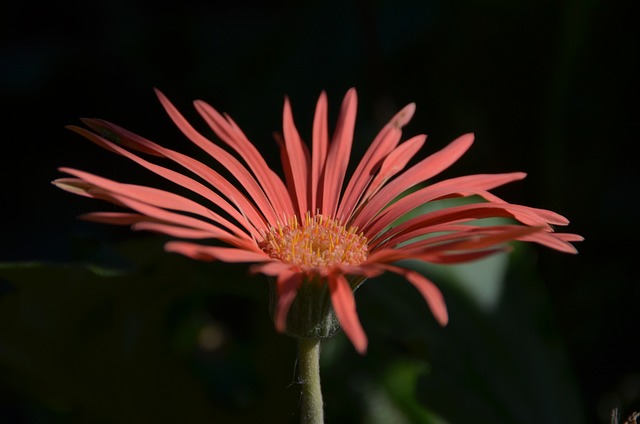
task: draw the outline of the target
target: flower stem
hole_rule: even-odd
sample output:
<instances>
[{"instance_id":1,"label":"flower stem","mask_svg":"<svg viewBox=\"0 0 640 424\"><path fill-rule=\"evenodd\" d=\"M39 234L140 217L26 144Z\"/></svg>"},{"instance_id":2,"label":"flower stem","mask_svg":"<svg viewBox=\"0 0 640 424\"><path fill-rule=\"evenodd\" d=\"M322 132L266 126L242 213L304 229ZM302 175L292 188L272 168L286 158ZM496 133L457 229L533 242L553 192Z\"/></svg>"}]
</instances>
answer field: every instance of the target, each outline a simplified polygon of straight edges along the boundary
<instances>
[{"instance_id":1,"label":"flower stem","mask_svg":"<svg viewBox=\"0 0 640 424\"><path fill-rule=\"evenodd\" d=\"M319 363L320 351L320 339L316 338L298 338L298 354L299 376L302 388L301 424L324 424L322 393L321 392Z\"/></svg>"}]
</instances>

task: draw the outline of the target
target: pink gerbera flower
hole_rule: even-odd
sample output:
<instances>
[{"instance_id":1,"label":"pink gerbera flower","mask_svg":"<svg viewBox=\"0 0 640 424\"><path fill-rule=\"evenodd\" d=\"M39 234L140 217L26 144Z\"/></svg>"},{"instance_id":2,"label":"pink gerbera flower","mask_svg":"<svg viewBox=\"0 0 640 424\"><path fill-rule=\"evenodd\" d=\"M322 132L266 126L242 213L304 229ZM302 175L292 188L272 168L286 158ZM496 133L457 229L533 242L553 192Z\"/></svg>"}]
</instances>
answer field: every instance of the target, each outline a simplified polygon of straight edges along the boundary
<instances>
[{"instance_id":1,"label":"pink gerbera flower","mask_svg":"<svg viewBox=\"0 0 640 424\"><path fill-rule=\"evenodd\" d=\"M301 335L290 315L304 293L326 293L327 303L358 353L366 352L367 339L357 315L353 292L362 281L389 271L401 275L421 292L437 321L444 326L449 319L441 291L423 275L397 264L399 260L413 259L445 265L475 260L505 249L508 241L535 242L563 252L576 253L570 242L583 240L579 235L553 232L552 225L568 225L568 220L554 212L505 202L488 191L494 188L525 177L525 173L481 174L448 179L426 186L421 185L453 164L473 144L473 134L464 134L442 149L405 170L408 163L424 144L426 136L422 134L401 142L402 129L412 117L416 105L408 104L379 132L348 180L346 174L352 146L357 104L356 91L352 89L345 95L333 135L328 131L326 94L320 94L314 117L311 151L303 142L295 127L289 102L285 98L282 137L278 137L285 180L271 168L233 120L202 101L195 101L195 108L210 127L232 152L224 149L197 132L160 91L156 91L161 103L179 130L233 176L232 181L202 162L164 147L104 120L82 119L91 130L75 126L69 128L101 146L127 158L192 192L198 200L157 188L121 183L69 167L59 169L73 177L53 181L60 188L81 195L101 199L126 208L130 212L99 212L83 215L85 219L163 233L181 240L167 242L166 249L195 259L255 263L250 271L272 277L275 284L274 321L277 329ZM484 200L438 210L402 220L407 213L428 202L448 198L473 196ZM188 175L148 161L147 156L168 158L188 171ZM512 225L479 225L475 220L493 217L513 218ZM313 301L298 305L298 313L310 305Z\"/></svg>"}]
</instances>

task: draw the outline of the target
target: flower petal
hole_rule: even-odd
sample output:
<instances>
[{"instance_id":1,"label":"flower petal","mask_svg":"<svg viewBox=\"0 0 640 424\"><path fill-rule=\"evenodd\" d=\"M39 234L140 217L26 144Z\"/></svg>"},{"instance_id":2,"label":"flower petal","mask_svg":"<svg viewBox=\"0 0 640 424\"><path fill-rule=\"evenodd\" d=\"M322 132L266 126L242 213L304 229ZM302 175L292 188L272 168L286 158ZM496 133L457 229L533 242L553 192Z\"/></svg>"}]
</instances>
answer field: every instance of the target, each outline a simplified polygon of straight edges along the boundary
<instances>
[{"instance_id":1,"label":"flower petal","mask_svg":"<svg viewBox=\"0 0 640 424\"><path fill-rule=\"evenodd\" d=\"M248 250L240 248L236 248L212 246L202 245L190 242L176 241L171 241L165 244L165 251L182 254L193 259L209 261L218 260L230 263L253 262L263 262L271 259L265 253L257 250Z\"/></svg>"},{"instance_id":2,"label":"flower petal","mask_svg":"<svg viewBox=\"0 0 640 424\"><path fill-rule=\"evenodd\" d=\"M485 174L479 174L469 175L447 179L430 185L433 190L452 187L456 187L460 190L459 193L466 196L466 190L471 189L490 190L514 181L525 179L527 173L521 172L513 172L511 173Z\"/></svg>"},{"instance_id":3,"label":"flower petal","mask_svg":"<svg viewBox=\"0 0 640 424\"><path fill-rule=\"evenodd\" d=\"M334 273L329 276L329 288L331 292L331 297L334 310L339 321L346 335L360 354L365 354L367 346L367 338L361 325L357 314L354 296L351 288L345 277L339 273Z\"/></svg>"},{"instance_id":4,"label":"flower petal","mask_svg":"<svg viewBox=\"0 0 640 424\"><path fill-rule=\"evenodd\" d=\"M80 218L87 221L98 222L116 225L129 225L144 221L148 221L152 219L143 215L131 213L117 212L91 212L80 216Z\"/></svg>"},{"instance_id":5,"label":"flower petal","mask_svg":"<svg viewBox=\"0 0 640 424\"><path fill-rule=\"evenodd\" d=\"M117 153L130 159L149 170L207 199L226 212L246 228L254 237L259 234L256 228L263 228L266 219L262 213L258 213L256 207L250 202L230 183L216 172L197 161L186 156L161 147L145 139L127 131L105 121L84 119L83 121L93 128L105 128L119 137L120 142L137 147L138 150L151 151L155 154L169 158L200 176L233 202L236 206L232 206L228 201L200 183L180 173L149 162L111 142L80 127L70 126L68 128L106 149Z\"/></svg>"},{"instance_id":6,"label":"flower petal","mask_svg":"<svg viewBox=\"0 0 640 424\"><path fill-rule=\"evenodd\" d=\"M75 178L58 178L51 183L61 189L74 194L92 198L95 197L90 193L90 189L94 187L94 185L85 182L79 179Z\"/></svg>"},{"instance_id":7,"label":"flower petal","mask_svg":"<svg viewBox=\"0 0 640 424\"><path fill-rule=\"evenodd\" d=\"M582 237L572 238L573 234L546 232L540 232L521 237L519 240L527 242L534 242L559 251L572 254L577 254L578 252L576 248L568 242L573 241L583 241Z\"/></svg>"},{"instance_id":8,"label":"flower petal","mask_svg":"<svg viewBox=\"0 0 640 424\"><path fill-rule=\"evenodd\" d=\"M115 225L131 225L132 230L137 230L152 231L176 237L187 238L212 238L212 233L208 231L199 230L180 226L163 223L150 217L138 214L113 212L92 212L80 216L81 219L94 222L105 223Z\"/></svg>"},{"instance_id":9,"label":"flower petal","mask_svg":"<svg viewBox=\"0 0 640 424\"><path fill-rule=\"evenodd\" d=\"M284 151L286 154L283 164L287 165L286 173L290 176L289 181L297 201L298 212L300 217L304 216L308 210L308 174L309 161L308 154L296 128L293 119L289 99L285 98L283 117Z\"/></svg>"},{"instance_id":10,"label":"flower petal","mask_svg":"<svg viewBox=\"0 0 640 424\"><path fill-rule=\"evenodd\" d=\"M437 264L456 264L465 263L482 259L495 254L508 252L512 250L511 246L506 245L478 251L473 251L461 253L455 253L445 252L426 255L423 255L417 259L427 262Z\"/></svg>"},{"instance_id":11,"label":"flower petal","mask_svg":"<svg viewBox=\"0 0 640 424\"><path fill-rule=\"evenodd\" d=\"M527 226L538 227L548 231L552 230L548 224L533 211L528 211L527 207L505 203L477 203L447 208L427 213L410 219L379 234L376 239L372 240L368 246L373 247L379 247L398 244L420 235L420 231L430 232L430 227L441 224L466 222L479 219L499 217L516 218ZM370 237L369 233L365 231L365 236Z\"/></svg>"},{"instance_id":12,"label":"flower petal","mask_svg":"<svg viewBox=\"0 0 640 424\"><path fill-rule=\"evenodd\" d=\"M302 275L297 272L283 272L278 275L276 283L277 293L277 299L275 307L274 319L276 330L283 333L286 329L286 323L289 310L296 296L302 281Z\"/></svg>"},{"instance_id":13,"label":"flower petal","mask_svg":"<svg viewBox=\"0 0 640 424\"><path fill-rule=\"evenodd\" d=\"M210 232L210 238L214 238L225 242L235 246L248 246L251 244L255 245L255 241L251 239L240 238L232 234L225 230L205 221L188 216L176 213L144 203L129 197L111 192L96 189L92 191L96 198L108 201L133 210L149 217L153 220L173 224L184 227Z\"/></svg>"},{"instance_id":14,"label":"flower petal","mask_svg":"<svg viewBox=\"0 0 640 424\"><path fill-rule=\"evenodd\" d=\"M320 95L317 102L314 118L313 127L311 169L310 194L311 198L310 205L310 211L314 213L319 208L321 201L319 197L321 194L321 185L320 183L328 151L329 141L327 115L327 99L326 92L323 91Z\"/></svg>"},{"instance_id":15,"label":"flower petal","mask_svg":"<svg viewBox=\"0 0 640 424\"><path fill-rule=\"evenodd\" d=\"M390 248L399 252L416 252L415 257L418 257L436 252L445 252L467 250L475 250L487 248L499 244L515 240L545 230L540 227L532 227L516 225L504 225L500 226L469 226L469 229L465 231L456 231L410 242L400 247L389 244L385 245L384 248Z\"/></svg>"},{"instance_id":16,"label":"flower petal","mask_svg":"<svg viewBox=\"0 0 640 424\"><path fill-rule=\"evenodd\" d=\"M322 213L326 216L335 216L336 211L341 192L344 179L348 164L352 146L355 123L357 104L357 97L355 89L352 88L347 92L343 101L336 128L329 150L324 170L324 176L322 192L322 203L321 207Z\"/></svg>"},{"instance_id":17,"label":"flower petal","mask_svg":"<svg viewBox=\"0 0 640 424\"><path fill-rule=\"evenodd\" d=\"M394 266L384 265L383 268L403 276L412 284L416 287L426 301L436 320L442 327L448 324L448 313L444 297L439 289L428 279L422 275L414 271Z\"/></svg>"},{"instance_id":18,"label":"flower petal","mask_svg":"<svg viewBox=\"0 0 640 424\"><path fill-rule=\"evenodd\" d=\"M380 162L384 157L386 162L390 154L398 144L402 134L401 128L409 122L415 111L415 104L411 103L398 112L384 128L380 132L373 141L365 153L353 174L348 184L336 215L346 221L349 219L346 212L355 210L357 202L362 196L365 189L373 177L375 168L380 166Z\"/></svg>"},{"instance_id":19,"label":"flower petal","mask_svg":"<svg viewBox=\"0 0 640 424\"><path fill-rule=\"evenodd\" d=\"M200 177L221 193L225 197L257 228L264 227L265 218L255 205L231 183L217 172L204 164L184 154L165 148L123 128L109 122L97 119L81 119L85 124L95 131L101 133L107 132L117 138L119 144L126 146L132 149L157 156L168 158ZM217 195L206 188L203 189L201 184L180 174L157 165L152 164L110 142L106 143L103 137L96 137L90 140L104 148L111 150L132 160L155 173L188 189L208 199L217 204L233 217L237 214L226 201L217 201Z\"/></svg>"},{"instance_id":20,"label":"flower petal","mask_svg":"<svg viewBox=\"0 0 640 424\"><path fill-rule=\"evenodd\" d=\"M223 149L213 143L195 130L163 94L157 89L156 93L166 111L175 124L183 133L187 137L195 144L217 161L229 171L247 191L267 218L270 224L275 226L281 218L278 213L282 209L276 207L265 193L264 187L259 184L248 170L232 155ZM278 195L287 197L288 193L278 193ZM286 212L291 213L291 209L286 210Z\"/></svg>"},{"instance_id":21,"label":"flower petal","mask_svg":"<svg viewBox=\"0 0 640 424\"><path fill-rule=\"evenodd\" d=\"M271 261L255 264L250 267L250 273L255 274L260 273L271 277L280 275L281 273L291 269L291 265L281 262L275 259Z\"/></svg>"},{"instance_id":22,"label":"flower petal","mask_svg":"<svg viewBox=\"0 0 640 424\"><path fill-rule=\"evenodd\" d=\"M457 240L454 243L450 244L447 250L478 250L488 248L500 244L516 240L543 231L541 227L532 227L516 225L504 225L500 226L473 227L469 231L449 234L431 238L407 245L403 248L408 250L415 249L437 245L443 241Z\"/></svg>"},{"instance_id":23,"label":"flower petal","mask_svg":"<svg viewBox=\"0 0 640 424\"><path fill-rule=\"evenodd\" d=\"M399 172L403 170L407 164L424 144L426 137L425 135L418 135L404 142L390 153L383 161L380 169L362 197L361 202L365 202L373 195L378 192L385 183Z\"/></svg>"},{"instance_id":24,"label":"flower petal","mask_svg":"<svg viewBox=\"0 0 640 424\"><path fill-rule=\"evenodd\" d=\"M254 145L248 140L246 136L239 127L228 115L222 116L212 107L204 101L196 100L194 104L199 113L205 120L210 127L220 138L223 141L237 152L245 161L263 188L267 196L274 204L278 210L283 210L292 211L292 206L286 193L286 189L281 179L271 170L262 156Z\"/></svg>"},{"instance_id":25,"label":"flower petal","mask_svg":"<svg viewBox=\"0 0 640 424\"><path fill-rule=\"evenodd\" d=\"M378 213L382 210L395 198L405 190L438 174L447 168L460 158L469 148L473 142L473 134L465 134L452 142L447 146L441 150L429 156L398 176L381 189L378 193L371 197L368 202L357 215L353 222L358 228L362 228Z\"/></svg>"},{"instance_id":26,"label":"flower petal","mask_svg":"<svg viewBox=\"0 0 640 424\"><path fill-rule=\"evenodd\" d=\"M384 228L390 225L402 216L420 206L432 201L446 198L477 195L486 199L491 195L485 191L510 182L524 178L526 174L518 172L506 174L478 175L449 179L428 186L413 192L405 196L393 203L393 207L386 208L381 213L374 217L368 225L361 230L374 234L381 232ZM498 203L507 203L501 201Z\"/></svg>"},{"instance_id":27,"label":"flower petal","mask_svg":"<svg viewBox=\"0 0 640 424\"><path fill-rule=\"evenodd\" d=\"M580 235L576 234L568 233L557 233L556 236L560 239L564 241L571 242L577 242L584 241L584 237Z\"/></svg>"},{"instance_id":28,"label":"flower petal","mask_svg":"<svg viewBox=\"0 0 640 424\"><path fill-rule=\"evenodd\" d=\"M138 231L148 231L160 233L174 237L192 239L204 239L213 237L210 232L173 225L147 221L143 221L132 224L131 229Z\"/></svg>"},{"instance_id":29,"label":"flower petal","mask_svg":"<svg viewBox=\"0 0 640 424\"><path fill-rule=\"evenodd\" d=\"M216 213L191 200L176 194L150 187L118 183L114 181L82 171L68 168L60 168L60 171L68 173L115 195L124 196L159 208L168 209L189 213L200 216L208 220L212 220L230 230L238 237L243 238L250 239L249 235L235 225Z\"/></svg>"}]
</instances>

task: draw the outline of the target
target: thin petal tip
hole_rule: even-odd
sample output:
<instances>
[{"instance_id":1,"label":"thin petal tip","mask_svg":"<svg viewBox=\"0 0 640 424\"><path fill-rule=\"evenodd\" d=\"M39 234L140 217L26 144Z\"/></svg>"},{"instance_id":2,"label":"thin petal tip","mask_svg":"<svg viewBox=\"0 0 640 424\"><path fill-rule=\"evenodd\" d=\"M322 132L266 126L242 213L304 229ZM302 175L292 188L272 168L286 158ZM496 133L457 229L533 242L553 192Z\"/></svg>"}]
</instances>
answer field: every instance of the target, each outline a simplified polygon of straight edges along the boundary
<instances>
[{"instance_id":1,"label":"thin petal tip","mask_svg":"<svg viewBox=\"0 0 640 424\"><path fill-rule=\"evenodd\" d=\"M99 120L96 118L80 117L79 120L86 125L88 125L97 121Z\"/></svg>"},{"instance_id":2,"label":"thin petal tip","mask_svg":"<svg viewBox=\"0 0 640 424\"><path fill-rule=\"evenodd\" d=\"M343 103L347 104L347 102L350 106L355 108L356 106L355 102L357 102L357 93L356 89L352 87L346 93L344 97Z\"/></svg>"},{"instance_id":3,"label":"thin petal tip","mask_svg":"<svg viewBox=\"0 0 640 424\"><path fill-rule=\"evenodd\" d=\"M155 94L161 102L167 101L168 100L165 94L159 89L155 87L153 89Z\"/></svg>"},{"instance_id":4,"label":"thin petal tip","mask_svg":"<svg viewBox=\"0 0 640 424\"><path fill-rule=\"evenodd\" d=\"M434 317L436 318L436 320L441 327L444 327L448 325L449 319L448 313L445 311L442 315Z\"/></svg>"},{"instance_id":5,"label":"thin petal tip","mask_svg":"<svg viewBox=\"0 0 640 424\"><path fill-rule=\"evenodd\" d=\"M473 142L475 139L475 133L473 132L468 132L459 137L459 138L468 142Z\"/></svg>"},{"instance_id":6,"label":"thin petal tip","mask_svg":"<svg viewBox=\"0 0 640 424\"><path fill-rule=\"evenodd\" d=\"M521 180L526 178L528 174L526 172L518 171L513 173L514 177L514 179Z\"/></svg>"},{"instance_id":7,"label":"thin petal tip","mask_svg":"<svg viewBox=\"0 0 640 424\"><path fill-rule=\"evenodd\" d=\"M69 125L65 125L64 128L72 131L78 133L80 133L80 131L84 130L83 128L73 124L67 124Z\"/></svg>"},{"instance_id":8,"label":"thin petal tip","mask_svg":"<svg viewBox=\"0 0 640 424\"><path fill-rule=\"evenodd\" d=\"M416 104L412 102L407 105L397 113L392 122L392 125L396 128L400 129L409 123L415 113L416 108Z\"/></svg>"},{"instance_id":9,"label":"thin petal tip","mask_svg":"<svg viewBox=\"0 0 640 424\"><path fill-rule=\"evenodd\" d=\"M59 188L66 190L76 187L73 184L74 179L68 178L59 178L52 181L51 180L51 184Z\"/></svg>"},{"instance_id":10,"label":"thin petal tip","mask_svg":"<svg viewBox=\"0 0 640 424\"><path fill-rule=\"evenodd\" d=\"M274 326L277 332L283 334L286 332L286 316L283 316L285 317L281 319L278 317L274 322Z\"/></svg>"},{"instance_id":11,"label":"thin petal tip","mask_svg":"<svg viewBox=\"0 0 640 424\"><path fill-rule=\"evenodd\" d=\"M368 341L366 337L365 337L361 340L352 340L353 345L356 351L361 355L365 355L367 351L368 345Z\"/></svg>"}]
</instances>

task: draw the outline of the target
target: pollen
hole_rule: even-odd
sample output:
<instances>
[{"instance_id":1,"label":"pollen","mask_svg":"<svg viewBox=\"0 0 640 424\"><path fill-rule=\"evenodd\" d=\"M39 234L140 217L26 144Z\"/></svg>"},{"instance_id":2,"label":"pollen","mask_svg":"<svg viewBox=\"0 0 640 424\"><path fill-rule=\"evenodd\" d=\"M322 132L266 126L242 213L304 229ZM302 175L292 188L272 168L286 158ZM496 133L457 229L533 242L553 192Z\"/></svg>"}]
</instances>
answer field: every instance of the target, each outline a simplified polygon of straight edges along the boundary
<instances>
[{"instance_id":1,"label":"pollen","mask_svg":"<svg viewBox=\"0 0 640 424\"><path fill-rule=\"evenodd\" d=\"M271 227L259 244L262 249L273 258L298 266L303 269L324 268L342 264L349 265L357 265L365 261L368 255L367 238L354 227L346 227L342 225L338 221L319 214L313 215L306 213L303 222L299 222L297 217L290 218L286 224Z\"/></svg>"}]
</instances>

